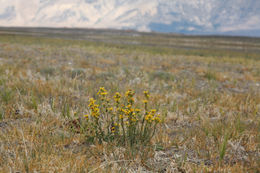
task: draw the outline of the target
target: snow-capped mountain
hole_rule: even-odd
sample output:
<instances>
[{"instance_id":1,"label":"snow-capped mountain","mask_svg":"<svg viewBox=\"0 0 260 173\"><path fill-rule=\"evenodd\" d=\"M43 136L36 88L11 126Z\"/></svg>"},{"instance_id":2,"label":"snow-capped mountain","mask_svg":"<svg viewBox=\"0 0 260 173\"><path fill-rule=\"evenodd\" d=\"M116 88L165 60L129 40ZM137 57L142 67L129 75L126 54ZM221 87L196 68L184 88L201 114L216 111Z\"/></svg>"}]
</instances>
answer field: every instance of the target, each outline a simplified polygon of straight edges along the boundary
<instances>
[{"instance_id":1,"label":"snow-capped mountain","mask_svg":"<svg viewBox=\"0 0 260 173\"><path fill-rule=\"evenodd\" d=\"M101 28L134 29L144 31L176 32L187 33L211 34L232 33L246 35L250 35L251 32L254 35L260 36L260 0L169 0L29 0L0 0L0 26L31 26L54 27L78 27Z\"/></svg>"}]
</instances>

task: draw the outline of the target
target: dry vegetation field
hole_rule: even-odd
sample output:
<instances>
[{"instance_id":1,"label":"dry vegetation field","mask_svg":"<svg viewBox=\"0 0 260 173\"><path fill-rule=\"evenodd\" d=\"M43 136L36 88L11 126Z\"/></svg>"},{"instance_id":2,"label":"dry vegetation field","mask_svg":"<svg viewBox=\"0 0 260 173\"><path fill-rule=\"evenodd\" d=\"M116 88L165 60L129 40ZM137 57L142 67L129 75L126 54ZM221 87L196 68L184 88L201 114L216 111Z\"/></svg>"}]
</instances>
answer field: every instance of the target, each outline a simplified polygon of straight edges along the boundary
<instances>
[{"instance_id":1,"label":"dry vegetation field","mask_svg":"<svg viewBox=\"0 0 260 173\"><path fill-rule=\"evenodd\" d=\"M74 39L44 35L29 35L1 32L0 37L0 172L260 172L260 162L260 39L240 38L223 38L191 37L177 36L172 38L164 35L123 36L113 35L117 40L103 36L100 40ZM162 122L157 124L155 133L151 140L145 145L137 141L134 147L123 145L117 141L97 141L89 142L87 134L89 130L81 127L87 121L84 115L91 114L89 103L90 98L96 98L100 87L105 87L107 91L107 97L112 98L117 91L123 96L130 89L135 92L133 98L138 108L145 114L143 91L150 91L150 96L148 104L149 109L153 108L160 113ZM201 50L202 44L207 47ZM112 106L111 110L117 108Z\"/></svg>"}]
</instances>

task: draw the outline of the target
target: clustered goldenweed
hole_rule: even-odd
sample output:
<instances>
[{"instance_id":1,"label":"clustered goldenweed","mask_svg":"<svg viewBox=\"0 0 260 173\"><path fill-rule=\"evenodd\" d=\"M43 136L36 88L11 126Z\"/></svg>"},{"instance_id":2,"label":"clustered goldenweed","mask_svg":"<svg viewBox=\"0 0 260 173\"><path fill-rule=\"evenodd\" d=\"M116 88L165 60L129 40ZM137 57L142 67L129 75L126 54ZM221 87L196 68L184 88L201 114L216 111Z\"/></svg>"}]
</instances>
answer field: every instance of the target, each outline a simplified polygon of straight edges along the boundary
<instances>
[{"instance_id":1,"label":"clustered goldenweed","mask_svg":"<svg viewBox=\"0 0 260 173\"><path fill-rule=\"evenodd\" d=\"M135 94L134 90L129 90L123 95L118 92L116 92L112 97L104 87L101 87L97 94L97 99L91 98L89 99L88 112L85 116L83 131L85 134L88 142L100 142L98 143L107 142L116 142L118 145L129 146L131 147L139 144L145 145L151 142L151 140L155 134L158 126L162 121L160 114L158 113L156 109L149 109L149 100L150 96L148 91L144 91L144 99L141 105L136 101Z\"/></svg>"}]
</instances>

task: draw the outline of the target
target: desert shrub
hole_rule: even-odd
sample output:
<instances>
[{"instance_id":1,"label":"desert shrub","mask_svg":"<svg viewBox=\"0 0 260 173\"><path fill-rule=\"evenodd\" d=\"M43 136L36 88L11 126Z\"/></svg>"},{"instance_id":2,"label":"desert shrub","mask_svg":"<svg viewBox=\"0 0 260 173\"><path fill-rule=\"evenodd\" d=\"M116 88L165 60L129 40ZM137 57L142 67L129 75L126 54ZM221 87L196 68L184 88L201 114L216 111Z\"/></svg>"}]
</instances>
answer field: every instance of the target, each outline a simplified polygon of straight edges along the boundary
<instances>
[{"instance_id":1,"label":"desert shrub","mask_svg":"<svg viewBox=\"0 0 260 173\"><path fill-rule=\"evenodd\" d=\"M82 131L86 136L87 141L91 143L100 142L98 143L107 142L112 142L122 146L128 146L132 147L140 144L144 146L150 143L152 139L156 132L158 125L162 122L160 114L154 109L148 109L149 98L150 96L148 91L144 91L144 95L142 105L143 106L139 107L134 96L135 92L132 90L128 90L123 97L119 92L115 92L114 96L110 95L106 89L102 87L99 90L97 94L97 99L91 98L89 99L88 112L89 114L85 115L85 120L82 127Z\"/></svg>"}]
</instances>

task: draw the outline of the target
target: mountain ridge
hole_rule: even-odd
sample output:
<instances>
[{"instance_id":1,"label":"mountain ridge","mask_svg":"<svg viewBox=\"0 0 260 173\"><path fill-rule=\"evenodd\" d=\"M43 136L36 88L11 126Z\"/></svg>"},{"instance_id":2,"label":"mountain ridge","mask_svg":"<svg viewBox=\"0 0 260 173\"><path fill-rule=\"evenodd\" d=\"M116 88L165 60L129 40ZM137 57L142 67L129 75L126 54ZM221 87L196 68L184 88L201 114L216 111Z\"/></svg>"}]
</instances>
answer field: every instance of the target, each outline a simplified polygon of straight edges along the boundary
<instances>
[{"instance_id":1,"label":"mountain ridge","mask_svg":"<svg viewBox=\"0 0 260 173\"><path fill-rule=\"evenodd\" d=\"M11 1L7 0L0 0L1 5L0 10L0 26L15 26L48 27L68 27L91 28L102 28L131 29L141 31L174 32L178 33L195 34L207 33L214 34L230 34L234 33L246 35L253 31L254 35L260 36L260 8L260 1L248 0L249 1L239 0L231 0L227 1L219 0L193 0L195 1L181 0L172 1L166 0L111 0L107 1L103 0L50 0L33 0L29 1L15 0Z\"/></svg>"}]
</instances>

